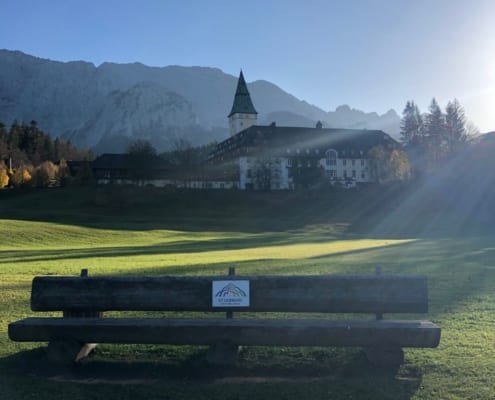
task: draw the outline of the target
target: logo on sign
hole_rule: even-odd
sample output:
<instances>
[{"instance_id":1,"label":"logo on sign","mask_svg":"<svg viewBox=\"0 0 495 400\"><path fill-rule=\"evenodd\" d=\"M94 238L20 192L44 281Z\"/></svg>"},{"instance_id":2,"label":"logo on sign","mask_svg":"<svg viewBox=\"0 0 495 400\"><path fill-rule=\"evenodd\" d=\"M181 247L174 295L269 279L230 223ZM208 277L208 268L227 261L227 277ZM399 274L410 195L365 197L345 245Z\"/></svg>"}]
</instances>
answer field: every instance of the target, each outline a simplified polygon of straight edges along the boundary
<instances>
[{"instance_id":1,"label":"logo on sign","mask_svg":"<svg viewBox=\"0 0 495 400\"><path fill-rule=\"evenodd\" d=\"M212 281L212 307L249 307L249 281Z\"/></svg>"}]
</instances>

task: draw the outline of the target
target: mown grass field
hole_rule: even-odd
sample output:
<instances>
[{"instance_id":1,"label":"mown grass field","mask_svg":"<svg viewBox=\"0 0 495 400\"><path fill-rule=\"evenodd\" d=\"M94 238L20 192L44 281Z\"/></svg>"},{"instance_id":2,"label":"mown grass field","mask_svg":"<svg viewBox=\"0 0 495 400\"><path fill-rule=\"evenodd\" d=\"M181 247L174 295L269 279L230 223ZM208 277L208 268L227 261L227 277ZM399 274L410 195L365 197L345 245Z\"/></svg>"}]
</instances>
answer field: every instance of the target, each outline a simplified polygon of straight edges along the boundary
<instances>
[{"instance_id":1,"label":"mown grass field","mask_svg":"<svg viewBox=\"0 0 495 400\"><path fill-rule=\"evenodd\" d=\"M387 204L391 211L376 217L366 229L354 222L377 205L369 198L357 206L331 196L324 201L307 198L253 196L247 201L234 194L169 194L154 190L129 193L74 189L57 190L19 194L1 193L0 201L0 399L251 399L255 398L296 399L495 399L495 236L485 230L473 231L468 235L450 234L449 229L397 234L386 233L374 228L391 224L385 215L393 215L394 204ZM232 264L242 274L287 274L372 273L378 265L387 273L422 273L429 278L430 312L426 317L442 327L442 337L439 349L406 349L406 362L398 371L378 370L368 365L360 349L328 348L243 348L236 368L210 368L204 362L205 348L131 345L120 346L102 345L86 365L66 369L51 365L44 358L43 343L24 344L11 342L6 335L8 323L34 314L29 309L30 284L33 276L51 274L77 275L81 268L88 268L91 275L106 274L224 274Z\"/></svg>"}]
</instances>

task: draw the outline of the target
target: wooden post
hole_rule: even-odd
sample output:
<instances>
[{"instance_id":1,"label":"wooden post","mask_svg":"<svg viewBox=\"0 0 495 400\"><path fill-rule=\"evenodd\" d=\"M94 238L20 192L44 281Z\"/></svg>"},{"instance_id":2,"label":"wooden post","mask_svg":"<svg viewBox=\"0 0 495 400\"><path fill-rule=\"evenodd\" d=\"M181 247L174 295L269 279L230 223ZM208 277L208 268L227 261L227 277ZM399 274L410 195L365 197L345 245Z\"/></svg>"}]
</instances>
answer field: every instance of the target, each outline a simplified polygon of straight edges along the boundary
<instances>
[{"instance_id":1,"label":"wooden post","mask_svg":"<svg viewBox=\"0 0 495 400\"><path fill-rule=\"evenodd\" d=\"M223 365L235 365L237 360L240 348L237 344L230 341L222 340L212 345L211 345L207 353L206 359L209 364L222 366ZM231 266L228 271L228 276L235 276L235 267ZM226 313L226 319L233 319L233 312L229 310Z\"/></svg>"},{"instance_id":2,"label":"wooden post","mask_svg":"<svg viewBox=\"0 0 495 400\"><path fill-rule=\"evenodd\" d=\"M50 360L60 363L71 363L84 361L92 351L96 348L97 344L95 343L84 343L71 338L64 340L52 341L48 343L47 353ZM63 310L63 318L100 318L103 316L103 312L97 311L82 311ZM80 278L88 278L88 269L85 268L80 270Z\"/></svg>"},{"instance_id":3,"label":"wooden post","mask_svg":"<svg viewBox=\"0 0 495 400\"><path fill-rule=\"evenodd\" d=\"M231 276L235 276L235 267L231 266L230 268L229 266L228 275ZM226 318L228 319L232 319L233 317L233 312L231 311L227 311L226 314Z\"/></svg>"},{"instance_id":4,"label":"wooden post","mask_svg":"<svg viewBox=\"0 0 495 400\"><path fill-rule=\"evenodd\" d=\"M375 274L379 276L380 275L382 274L382 268L379 266L377 266L375 270ZM382 320L383 318L383 314L381 313L377 313L376 316L376 320Z\"/></svg>"}]
</instances>

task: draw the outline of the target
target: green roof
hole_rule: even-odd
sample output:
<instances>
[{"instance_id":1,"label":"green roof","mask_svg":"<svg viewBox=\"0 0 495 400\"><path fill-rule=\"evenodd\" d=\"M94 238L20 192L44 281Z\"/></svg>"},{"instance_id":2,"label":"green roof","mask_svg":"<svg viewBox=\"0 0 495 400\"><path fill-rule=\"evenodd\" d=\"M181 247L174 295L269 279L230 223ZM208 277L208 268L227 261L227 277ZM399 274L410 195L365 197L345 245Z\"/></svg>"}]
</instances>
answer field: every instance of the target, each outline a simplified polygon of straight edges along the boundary
<instances>
[{"instance_id":1,"label":"green roof","mask_svg":"<svg viewBox=\"0 0 495 400\"><path fill-rule=\"evenodd\" d=\"M232 109L228 117L232 116L232 115L237 113L252 114L257 114L251 99L245 80L241 69L233 104Z\"/></svg>"}]
</instances>

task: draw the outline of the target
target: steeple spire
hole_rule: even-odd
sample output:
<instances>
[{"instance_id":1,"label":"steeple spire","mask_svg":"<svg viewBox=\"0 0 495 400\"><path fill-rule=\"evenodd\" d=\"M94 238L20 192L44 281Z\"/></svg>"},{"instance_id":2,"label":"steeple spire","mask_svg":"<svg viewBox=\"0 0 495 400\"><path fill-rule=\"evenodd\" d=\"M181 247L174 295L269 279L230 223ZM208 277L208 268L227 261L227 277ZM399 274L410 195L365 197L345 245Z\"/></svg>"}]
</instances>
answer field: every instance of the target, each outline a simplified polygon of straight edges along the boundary
<instances>
[{"instance_id":1,"label":"steeple spire","mask_svg":"<svg viewBox=\"0 0 495 400\"><path fill-rule=\"evenodd\" d=\"M236 91L232 108L230 113L227 118L229 118L235 114L257 114L251 99L243 74L242 69L241 69Z\"/></svg>"}]
</instances>

